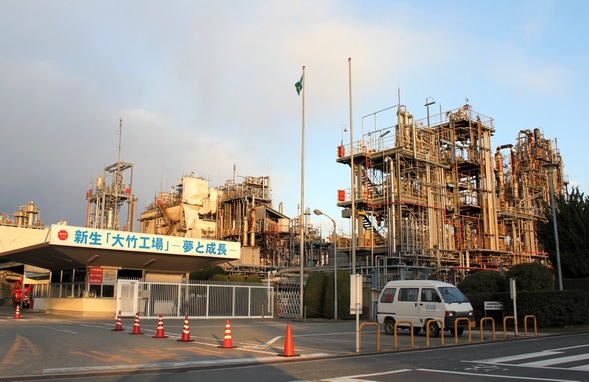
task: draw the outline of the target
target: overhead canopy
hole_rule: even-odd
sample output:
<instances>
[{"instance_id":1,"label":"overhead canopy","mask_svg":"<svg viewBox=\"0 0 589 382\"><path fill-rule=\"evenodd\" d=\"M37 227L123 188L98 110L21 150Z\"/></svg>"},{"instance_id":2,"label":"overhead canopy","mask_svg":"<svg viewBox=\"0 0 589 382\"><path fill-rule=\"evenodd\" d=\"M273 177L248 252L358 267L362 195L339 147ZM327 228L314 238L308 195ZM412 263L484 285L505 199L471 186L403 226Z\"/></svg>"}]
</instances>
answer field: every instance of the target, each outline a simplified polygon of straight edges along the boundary
<instances>
[{"instance_id":1,"label":"overhead canopy","mask_svg":"<svg viewBox=\"0 0 589 382\"><path fill-rule=\"evenodd\" d=\"M228 261L240 259L240 243L232 242L135 233L131 232L95 229L60 225L54 225L41 229L7 226L0 226L0 262L18 262L55 271L89 266L173 272L190 272Z\"/></svg>"}]
</instances>

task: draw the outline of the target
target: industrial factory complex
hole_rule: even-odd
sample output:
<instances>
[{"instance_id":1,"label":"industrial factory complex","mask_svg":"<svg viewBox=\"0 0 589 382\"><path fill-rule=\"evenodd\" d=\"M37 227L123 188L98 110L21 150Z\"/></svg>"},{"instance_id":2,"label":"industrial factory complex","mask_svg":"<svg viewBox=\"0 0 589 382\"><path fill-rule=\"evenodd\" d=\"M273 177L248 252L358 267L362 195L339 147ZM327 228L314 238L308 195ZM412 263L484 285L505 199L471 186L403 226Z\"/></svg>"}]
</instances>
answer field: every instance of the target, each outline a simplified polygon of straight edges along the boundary
<instances>
[{"instance_id":1,"label":"industrial factory complex","mask_svg":"<svg viewBox=\"0 0 589 382\"><path fill-rule=\"evenodd\" d=\"M32 202L13 212L0 214L0 284L26 276L29 282L39 284L38 293L45 293L45 307L60 305L49 297L106 300L115 298L117 280L132 279L181 282L191 272L219 264L229 273L256 274L270 282L276 279L298 282L300 269L307 272L332 270L336 259L338 268L351 270L353 264L368 289L379 290L387 281L405 278L432 278L453 282L474 270L508 268L519 263L536 261L549 265L548 255L537 238L538 223L545 218L544 209L550 198L549 189L552 184L556 196L565 192L568 185L556 140L545 138L540 130L501 126L514 132L514 142L491 143L496 128L493 119L466 104L456 109L443 111L418 120L405 106L395 106L365 117L370 126L360 140L334 145L334 160L349 169L351 176L341 180L341 187L333 201L341 209L343 218L354 219L354 233L322 236L319 229L310 224L308 211L301 211L299 216L285 216L280 203L272 201L270 176L234 176L222 185L213 186L206 180L192 174L186 175L168 192L162 192L136 216L137 199L133 194L133 164L119 161L107 167L86 193L87 209L86 227L72 227L62 223L43 226L37 206ZM105 306L97 309L111 314L122 307L105 301ZM83 307L68 307L63 310L89 310Z\"/></svg>"}]
</instances>

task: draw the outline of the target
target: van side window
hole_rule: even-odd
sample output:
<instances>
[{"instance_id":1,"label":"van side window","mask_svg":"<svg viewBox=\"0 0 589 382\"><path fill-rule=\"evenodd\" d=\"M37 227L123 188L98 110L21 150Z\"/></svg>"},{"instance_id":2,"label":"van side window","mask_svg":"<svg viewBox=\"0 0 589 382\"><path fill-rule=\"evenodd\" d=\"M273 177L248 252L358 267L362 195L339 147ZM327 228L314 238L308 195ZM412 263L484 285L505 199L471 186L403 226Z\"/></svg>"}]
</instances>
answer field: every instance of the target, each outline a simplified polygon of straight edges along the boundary
<instances>
[{"instance_id":1,"label":"van side window","mask_svg":"<svg viewBox=\"0 0 589 382\"><path fill-rule=\"evenodd\" d=\"M432 288L423 288L421 292L421 301L424 302L441 302L441 300L436 290Z\"/></svg>"},{"instance_id":2,"label":"van side window","mask_svg":"<svg viewBox=\"0 0 589 382\"><path fill-rule=\"evenodd\" d=\"M381 297L380 302L385 303L392 303L393 301L396 290L396 288L386 288L383 292Z\"/></svg>"},{"instance_id":3,"label":"van side window","mask_svg":"<svg viewBox=\"0 0 589 382\"><path fill-rule=\"evenodd\" d=\"M417 302L418 300L419 292L419 288L401 288L399 294L398 300L400 301Z\"/></svg>"}]
</instances>

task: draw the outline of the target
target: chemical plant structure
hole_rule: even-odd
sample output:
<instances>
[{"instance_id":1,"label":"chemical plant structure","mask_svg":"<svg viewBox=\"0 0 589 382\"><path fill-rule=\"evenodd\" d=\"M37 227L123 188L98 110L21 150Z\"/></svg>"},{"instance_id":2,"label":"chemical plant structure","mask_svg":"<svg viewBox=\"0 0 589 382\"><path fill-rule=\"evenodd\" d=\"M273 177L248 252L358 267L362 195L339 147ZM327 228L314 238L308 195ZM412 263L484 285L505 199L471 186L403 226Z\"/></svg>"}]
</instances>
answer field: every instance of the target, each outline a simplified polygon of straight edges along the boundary
<instances>
[{"instance_id":1,"label":"chemical plant structure","mask_svg":"<svg viewBox=\"0 0 589 382\"><path fill-rule=\"evenodd\" d=\"M338 204L348 216L355 214L357 232L354 243L344 240L337 243L340 254L354 252L362 273L376 275L373 285L382 285L388 280L406 277L408 271L421 278L422 273L439 274L437 278L455 280L471 270L508 268L519 263L537 261L549 265L547 254L538 242L537 223L544 218L544 206L550 203L548 165L556 166L553 182L557 196L566 191L568 181L563 172L563 162L555 143L545 138L538 128L519 131L515 144L504 144L492 149L491 138L495 131L493 119L473 110L470 105L431 116L428 102L427 118L418 120L402 105L367 115L364 120L375 129L363 134L362 140L338 147L337 162L349 166L354 180L352 188L338 191ZM338 257L338 264L346 265L347 256ZM391 114L396 114L396 123L391 124Z\"/></svg>"},{"instance_id":2,"label":"chemical plant structure","mask_svg":"<svg viewBox=\"0 0 589 382\"><path fill-rule=\"evenodd\" d=\"M428 117L418 120L401 104L362 117L362 139L338 145L336 162L350 168L349 188L338 190L336 203L342 210L342 217L355 219L356 231L348 235L336 234L338 268L357 271L365 276L365 282L378 289L391 279L426 277L455 282L473 270L508 268L518 263L536 261L549 265L547 252L540 246L537 235L539 222L545 219L544 206L550 202L549 185L552 181L557 196L567 192L568 180L564 173L563 161L554 140L545 139L539 128L520 130L514 144L490 145L495 128L493 119L472 109L469 105L430 116L429 107L434 102L426 103ZM287 279L297 283L301 266L300 232L304 232L304 271L333 270L334 246L332 234L324 236L310 221L310 209L299 210L296 218L290 218L283 214L281 202L278 209L273 208L270 176L236 176L234 167L234 177L218 187L211 187L208 180L191 174L185 176L168 192L160 192L141 214L139 220L141 233L241 242L241 259L224 265L228 271ZM94 228L133 231L136 197L132 194L133 164L120 161L120 142L119 160L108 167L87 192L87 227ZM33 227L41 226L38 208L31 202L14 213L14 220L7 214L0 214L0 224ZM547 164L556 167L551 181L546 168ZM315 192L309 186L307 193Z\"/></svg>"}]
</instances>

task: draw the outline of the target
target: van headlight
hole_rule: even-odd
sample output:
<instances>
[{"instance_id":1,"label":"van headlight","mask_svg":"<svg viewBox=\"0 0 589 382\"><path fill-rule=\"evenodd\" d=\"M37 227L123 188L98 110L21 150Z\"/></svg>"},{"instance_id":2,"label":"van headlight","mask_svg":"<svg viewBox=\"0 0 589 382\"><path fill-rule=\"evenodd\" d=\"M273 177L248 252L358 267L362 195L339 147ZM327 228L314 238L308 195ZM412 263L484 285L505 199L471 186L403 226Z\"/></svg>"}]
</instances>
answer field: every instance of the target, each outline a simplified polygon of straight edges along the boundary
<instances>
[{"instance_id":1,"label":"van headlight","mask_svg":"<svg viewBox=\"0 0 589 382\"><path fill-rule=\"evenodd\" d=\"M473 311L472 310L468 312L468 316L471 317L469 316L473 316Z\"/></svg>"},{"instance_id":2,"label":"van headlight","mask_svg":"<svg viewBox=\"0 0 589 382\"><path fill-rule=\"evenodd\" d=\"M447 311L446 314L447 317L453 317L455 316L455 312L453 311Z\"/></svg>"}]
</instances>

